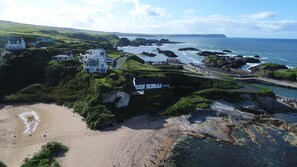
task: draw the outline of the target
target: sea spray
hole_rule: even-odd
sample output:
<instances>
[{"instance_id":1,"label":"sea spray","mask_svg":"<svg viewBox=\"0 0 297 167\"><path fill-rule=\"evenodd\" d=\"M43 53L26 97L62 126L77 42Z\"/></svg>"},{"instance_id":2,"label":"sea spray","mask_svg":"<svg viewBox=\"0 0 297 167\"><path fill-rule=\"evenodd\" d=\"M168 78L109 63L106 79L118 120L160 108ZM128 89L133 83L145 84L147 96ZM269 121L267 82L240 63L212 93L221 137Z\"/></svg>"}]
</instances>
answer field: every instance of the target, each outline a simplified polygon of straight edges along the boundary
<instances>
[{"instance_id":1,"label":"sea spray","mask_svg":"<svg viewBox=\"0 0 297 167\"><path fill-rule=\"evenodd\" d=\"M26 134L32 134L36 129L40 121L40 117L38 115L35 111L27 111L29 112L25 112L19 115L19 116L22 120L25 125L25 129L26 128L24 132Z\"/></svg>"}]
</instances>

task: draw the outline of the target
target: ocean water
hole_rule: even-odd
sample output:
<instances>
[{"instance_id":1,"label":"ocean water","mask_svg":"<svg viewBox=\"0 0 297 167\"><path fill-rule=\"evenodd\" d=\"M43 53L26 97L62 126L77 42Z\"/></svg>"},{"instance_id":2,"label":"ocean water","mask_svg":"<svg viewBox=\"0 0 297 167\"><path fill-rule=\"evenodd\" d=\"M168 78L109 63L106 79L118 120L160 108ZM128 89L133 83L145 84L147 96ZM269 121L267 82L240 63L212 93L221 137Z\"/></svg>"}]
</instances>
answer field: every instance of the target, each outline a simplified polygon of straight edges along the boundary
<instances>
[{"instance_id":1,"label":"ocean water","mask_svg":"<svg viewBox=\"0 0 297 167\"><path fill-rule=\"evenodd\" d=\"M178 51L179 48L186 47L195 47L201 50L217 51L221 51L225 49L231 50L234 52L228 55L240 55L252 57L259 54L261 62L269 62L287 65L289 67L297 67L297 40L293 39L262 39L240 38L205 38L183 37L171 37L167 39L171 40L169 41L184 42L177 44L167 44L160 47L161 49L174 51L184 63L193 63L202 64L203 57L196 55L197 52L187 51ZM152 58L143 56L142 58L148 61L160 61L168 59L166 56L160 55L154 50L159 46L148 46L132 47L131 46L119 48L127 52L138 54L142 53L143 51L155 53L159 56ZM246 69L257 64L250 64L244 68ZM155 37L151 39L156 39L167 38L165 37L161 37L157 38ZM134 39L137 37L127 37L130 39ZM147 39L147 37L143 37Z\"/></svg>"},{"instance_id":2,"label":"ocean water","mask_svg":"<svg viewBox=\"0 0 297 167\"><path fill-rule=\"evenodd\" d=\"M267 88L271 90L277 95L283 96L291 98L293 98L297 99L297 89L294 89L282 87L275 86L264 84L256 83L251 84L255 86Z\"/></svg>"}]
</instances>

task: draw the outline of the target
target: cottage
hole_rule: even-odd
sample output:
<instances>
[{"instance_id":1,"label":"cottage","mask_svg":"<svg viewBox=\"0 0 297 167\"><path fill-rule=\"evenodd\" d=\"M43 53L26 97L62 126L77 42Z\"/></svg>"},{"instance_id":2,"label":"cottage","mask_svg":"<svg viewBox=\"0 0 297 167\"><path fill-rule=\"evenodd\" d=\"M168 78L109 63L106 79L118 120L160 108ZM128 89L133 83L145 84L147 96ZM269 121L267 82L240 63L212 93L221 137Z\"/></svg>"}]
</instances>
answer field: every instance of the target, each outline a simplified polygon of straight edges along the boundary
<instances>
[{"instance_id":1,"label":"cottage","mask_svg":"<svg viewBox=\"0 0 297 167\"><path fill-rule=\"evenodd\" d=\"M107 55L105 50L101 49L93 49L86 51L86 54L80 54L81 58L80 62L81 61L84 65L83 64L83 68L86 72L93 73L106 73L108 69L107 60Z\"/></svg>"},{"instance_id":2,"label":"cottage","mask_svg":"<svg viewBox=\"0 0 297 167\"><path fill-rule=\"evenodd\" d=\"M36 40L38 42L44 42L45 43L54 42L54 39L50 37L37 37Z\"/></svg>"},{"instance_id":3,"label":"cottage","mask_svg":"<svg viewBox=\"0 0 297 167\"><path fill-rule=\"evenodd\" d=\"M63 62L73 60L73 55L72 51L64 51L63 53L58 55L54 56L54 59L60 62Z\"/></svg>"},{"instance_id":4,"label":"cottage","mask_svg":"<svg viewBox=\"0 0 297 167\"><path fill-rule=\"evenodd\" d=\"M26 49L26 44L23 38L8 38L7 44L6 45L6 49L9 50L22 50Z\"/></svg>"},{"instance_id":5,"label":"cottage","mask_svg":"<svg viewBox=\"0 0 297 167\"><path fill-rule=\"evenodd\" d=\"M170 78L133 78L133 83L135 90L140 90L151 89L155 89L166 88L170 86L170 82L171 82Z\"/></svg>"},{"instance_id":6,"label":"cottage","mask_svg":"<svg viewBox=\"0 0 297 167\"><path fill-rule=\"evenodd\" d=\"M73 60L73 55L68 55L64 54L66 55L58 55L54 57L55 59L56 60L60 62L68 61Z\"/></svg>"}]
</instances>

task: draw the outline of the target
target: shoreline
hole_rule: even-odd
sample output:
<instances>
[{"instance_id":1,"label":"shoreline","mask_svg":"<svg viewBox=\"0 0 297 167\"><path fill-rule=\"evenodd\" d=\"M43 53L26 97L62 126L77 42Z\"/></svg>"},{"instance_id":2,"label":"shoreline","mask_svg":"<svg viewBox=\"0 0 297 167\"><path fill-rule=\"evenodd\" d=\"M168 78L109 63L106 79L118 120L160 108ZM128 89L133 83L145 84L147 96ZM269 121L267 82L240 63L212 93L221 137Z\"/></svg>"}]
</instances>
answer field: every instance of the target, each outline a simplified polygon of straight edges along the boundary
<instances>
[{"instance_id":1,"label":"shoreline","mask_svg":"<svg viewBox=\"0 0 297 167\"><path fill-rule=\"evenodd\" d=\"M34 105L4 106L0 111L0 147L2 151L0 153L0 161L11 167L20 166L25 158L30 158L34 153L39 151L41 146L51 141L55 141L60 142L69 147L69 151L62 157L57 159L61 166L82 166L82 164L90 167L97 166L152 166L162 165L176 140L180 135L180 127L174 118L158 118L145 115L137 116L127 120L113 127L107 128L102 131L93 131L87 128L86 124L78 114L72 112L72 109L52 104L47 104L39 103ZM27 112L23 109L33 110L39 115L40 121L35 131L31 135L23 133L25 129L25 125L22 120L18 117L19 113Z\"/></svg>"}]
</instances>

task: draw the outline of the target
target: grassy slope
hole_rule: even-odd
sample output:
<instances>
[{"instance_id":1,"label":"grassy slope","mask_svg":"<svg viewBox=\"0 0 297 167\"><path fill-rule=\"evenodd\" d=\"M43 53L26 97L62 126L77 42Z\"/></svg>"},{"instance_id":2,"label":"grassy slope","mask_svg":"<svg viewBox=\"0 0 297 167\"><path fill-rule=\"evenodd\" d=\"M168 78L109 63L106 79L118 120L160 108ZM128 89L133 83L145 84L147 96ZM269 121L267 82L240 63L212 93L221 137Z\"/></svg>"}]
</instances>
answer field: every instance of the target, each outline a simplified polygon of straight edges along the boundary
<instances>
[{"instance_id":1,"label":"grassy slope","mask_svg":"<svg viewBox=\"0 0 297 167\"><path fill-rule=\"evenodd\" d=\"M296 81L297 81L297 68L287 69L279 69L275 70L276 67L280 65L272 63L271 63L266 63L259 65L259 70L255 73L260 76L265 77L281 80Z\"/></svg>"},{"instance_id":2,"label":"grassy slope","mask_svg":"<svg viewBox=\"0 0 297 167\"><path fill-rule=\"evenodd\" d=\"M66 43L77 42L84 42L88 43L89 41L104 42L111 42L112 44L116 44L119 38L115 35L111 34L107 34L102 32L82 30L65 28L52 27L40 26L25 24L11 22L5 21L0 21L0 47L4 47L4 45L6 41L6 37L11 36L19 36L23 37L27 41L33 41L36 37L41 36L45 36L54 38L57 41L62 41Z\"/></svg>"}]
</instances>

